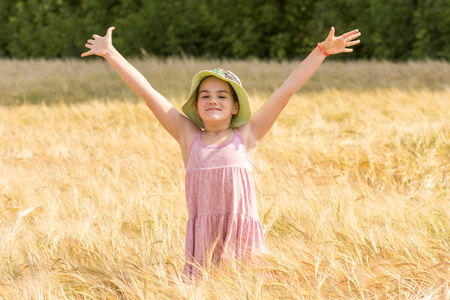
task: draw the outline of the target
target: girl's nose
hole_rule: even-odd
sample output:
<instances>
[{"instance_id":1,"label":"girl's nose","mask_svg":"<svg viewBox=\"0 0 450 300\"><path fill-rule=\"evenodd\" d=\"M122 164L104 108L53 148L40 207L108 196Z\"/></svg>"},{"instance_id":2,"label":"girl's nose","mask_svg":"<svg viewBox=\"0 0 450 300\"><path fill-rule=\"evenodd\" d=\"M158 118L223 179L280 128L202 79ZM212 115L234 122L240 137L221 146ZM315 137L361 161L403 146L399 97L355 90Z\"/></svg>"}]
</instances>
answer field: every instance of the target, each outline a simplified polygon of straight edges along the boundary
<instances>
[{"instance_id":1,"label":"girl's nose","mask_svg":"<svg viewBox=\"0 0 450 300\"><path fill-rule=\"evenodd\" d=\"M213 105L217 104L216 98L215 97L211 97L209 103L209 105Z\"/></svg>"}]
</instances>

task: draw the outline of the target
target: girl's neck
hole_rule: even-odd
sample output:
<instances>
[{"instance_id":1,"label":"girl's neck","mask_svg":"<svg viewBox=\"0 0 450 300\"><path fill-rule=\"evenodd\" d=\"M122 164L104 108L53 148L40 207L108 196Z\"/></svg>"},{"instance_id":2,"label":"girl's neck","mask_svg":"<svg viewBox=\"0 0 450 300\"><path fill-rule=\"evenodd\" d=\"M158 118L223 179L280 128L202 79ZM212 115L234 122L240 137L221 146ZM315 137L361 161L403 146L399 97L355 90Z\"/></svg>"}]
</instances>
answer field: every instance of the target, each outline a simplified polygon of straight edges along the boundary
<instances>
[{"instance_id":1,"label":"girl's neck","mask_svg":"<svg viewBox=\"0 0 450 300\"><path fill-rule=\"evenodd\" d=\"M204 132L206 132L209 134L215 135L219 135L227 132L231 130L232 131L233 129L228 125L230 124L225 124L227 125L223 125L211 126L205 125L205 129Z\"/></svg>"},{"instance_id":2,"label":"girl's neck","mask_svg":"<svg viewBox=\"0 0 450 300\"><path fill-rule=\"evenodd\" d=\"M207 145L218 146L216 145L221 145L229 141L233 138L234 134L234 130L232 128L228 128L228 129L220 131L212 131L205 129L202 133L200 139L201 142Z\"/></svg>"}]
</instances>

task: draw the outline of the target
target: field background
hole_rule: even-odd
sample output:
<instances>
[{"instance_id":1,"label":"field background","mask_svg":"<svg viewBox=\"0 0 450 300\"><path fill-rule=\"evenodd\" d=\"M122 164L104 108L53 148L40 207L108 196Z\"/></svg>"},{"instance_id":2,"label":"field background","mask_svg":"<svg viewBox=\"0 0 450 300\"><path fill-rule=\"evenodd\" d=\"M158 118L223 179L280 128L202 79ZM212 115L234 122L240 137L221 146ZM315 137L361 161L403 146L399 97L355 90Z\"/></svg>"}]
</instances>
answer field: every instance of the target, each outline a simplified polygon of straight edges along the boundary
<instances>
[{"instance_id":1,"label":"field background","mask_svg":"<svg viewBox=\"0 0 450 300\"><path fill-rule=\"evenodd\" d=\"M375 299L450 299L450 63L434 61L398 63L368 61L342 62L326 61L302 90L294 96L276 124L259 146L254 166L259 211L269 251L264 263L233 270L213 269L205 273L204 280L195 286L182 284L181 273L184 261L184 238L187 214L184 196L184 170L179 148L144 105L101 58L81 60L0 60L0 299ZM186 98L193 75L203 68L222 67L230 69L239 75L250 95L253 112L282 82L298 62L289 62L175 59L158 60L150 57L132 62L178 109Z\"/></svg>"}]
</instances>

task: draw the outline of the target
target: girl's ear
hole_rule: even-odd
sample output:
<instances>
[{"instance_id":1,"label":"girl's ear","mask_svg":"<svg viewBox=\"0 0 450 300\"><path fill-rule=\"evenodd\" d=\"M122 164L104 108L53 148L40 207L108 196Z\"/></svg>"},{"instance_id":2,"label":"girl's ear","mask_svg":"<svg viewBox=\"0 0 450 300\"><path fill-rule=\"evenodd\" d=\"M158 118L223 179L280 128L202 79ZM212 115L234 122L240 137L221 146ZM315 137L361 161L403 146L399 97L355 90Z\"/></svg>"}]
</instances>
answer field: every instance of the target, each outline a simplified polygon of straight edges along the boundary
<instances>
[{"instance_id":1,"label":"girl's ear","mask_svg":"<svg viewBox=\"0 0 450 300\"><path fill-rule=\"evenodd\" d=\"M232 114L235 115L239 112L239 102L235 102L233 107Z\"/></svg>"}]
</instances>

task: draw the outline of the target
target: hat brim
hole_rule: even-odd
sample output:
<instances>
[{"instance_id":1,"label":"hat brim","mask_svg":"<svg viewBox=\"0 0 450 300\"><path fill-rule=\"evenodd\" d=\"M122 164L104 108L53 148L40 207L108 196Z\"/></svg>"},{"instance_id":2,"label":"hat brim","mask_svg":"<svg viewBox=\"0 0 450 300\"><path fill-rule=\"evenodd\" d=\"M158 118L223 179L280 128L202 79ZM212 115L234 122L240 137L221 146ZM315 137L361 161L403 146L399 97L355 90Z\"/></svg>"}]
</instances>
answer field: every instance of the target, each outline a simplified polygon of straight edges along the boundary
<instances>
[{"instance_id":1,"label":"hat brim","mask_svg":"<svg viewBox=\"0 0 450 300\"><path fill-rule=\"evenodd\" d=\"M236 94L238 99L239 105L239 110L237 114L232 117L230 125L231 128L236 128L250 122L251 114L248 97L247 93L244 88L232 80L224 77L214 72L207 70L203 70L198 73L194 78L191 85L191 89L186 103L182 106L182 110L186 116L201 128L205 128L204 122L201 118L197 113L195 105L196 97L196 92L198 87L204 78L211 76L216 77L226 82L230 83Z\"/></svg>"}]
</instances>

